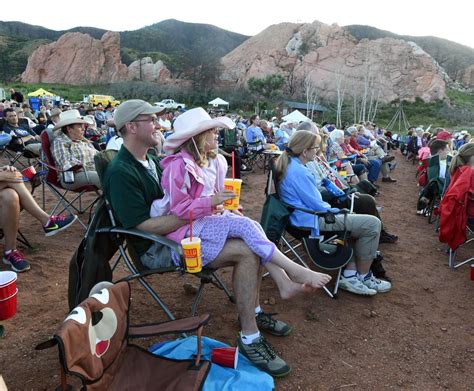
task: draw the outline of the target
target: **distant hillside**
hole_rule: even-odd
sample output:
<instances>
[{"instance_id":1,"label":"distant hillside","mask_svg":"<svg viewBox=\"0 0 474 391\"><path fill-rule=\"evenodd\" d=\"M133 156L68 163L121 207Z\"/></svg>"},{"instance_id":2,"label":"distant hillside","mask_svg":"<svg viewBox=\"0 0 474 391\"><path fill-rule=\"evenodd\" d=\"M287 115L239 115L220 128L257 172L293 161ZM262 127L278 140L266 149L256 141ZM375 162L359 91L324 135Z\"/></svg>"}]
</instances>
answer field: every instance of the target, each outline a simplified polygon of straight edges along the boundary
<instances>
[{"instance_id":1,"label":"distant hillside","mask_svg":"<svg viewBox=\"0 0 474 391\"><path fill-rule=\"evenodd\" d=\"M162 59L173 73L180 72L202 63L203 56L221 57L229 52L246 40L247 36L231 32L211 25L181 22L172 18L137 30L121 32L121 48L122 62L128 65L133 61L146 56L152 57L154 61ZM89 27L76 27L68 30L58 31L19 22L0 22L0 81L5 81L22 72L26 67L28 57L37 46L54 41L67 32L79 32L86 33L99 40L106 30Z\"/></svg>"},{"instance_id":2,"label":"distant hillside","mask_svg":"<svg viewBox=\"0 0 474 391\"><path fill-rule=\"evenodd\" d=\"M364 25L350 25L344 27L355 37L360 40L365 38L372 40L386 37L390 38L401 39L408 41L413 41L434 58L446 71L452 79L457 80L461 78L463 72L466 68L474 63L474 49L445 39L431 36L420 36L398 35L391 32Z\"/></svg>"}]
</instances>

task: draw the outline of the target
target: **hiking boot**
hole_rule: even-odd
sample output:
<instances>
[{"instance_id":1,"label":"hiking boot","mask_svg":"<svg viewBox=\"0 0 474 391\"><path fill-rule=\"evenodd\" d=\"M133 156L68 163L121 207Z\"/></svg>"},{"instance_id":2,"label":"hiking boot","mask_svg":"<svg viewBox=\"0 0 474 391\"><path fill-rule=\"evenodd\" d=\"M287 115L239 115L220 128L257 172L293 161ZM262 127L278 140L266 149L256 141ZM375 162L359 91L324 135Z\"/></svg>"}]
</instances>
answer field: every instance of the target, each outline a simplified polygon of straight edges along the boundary
<instances>
[{"instance_id":1,"label":"hiking boot","mask_svg":"<svg viewBox=\"0 0 474 391\"><path fill-rule=\"evenodd\" d=\"M392 156L387 155L385 156L381 159L382 164L390 162L394 160L395 158L396 157Z\"/></svg>"},{"instance_id":2,"label":"hiking boot","mask_svg":"<svg viewBox=\"0 0 474 391\"><path fill-rule=\"evenodd\" d=\"M383 230L382 231L380 235L379 243L394 243L398 241L398 236L390 234L387 232Z\"/></svg>"},{"instance_id":3,"label":"hiking boot","mask_svg":"<svg viewBox=\"0 0 474 391\"><path fill-rule=\"evenodd\" d=\"M349 277L345 277L341 275L339 283L339 287L344 290L348 291L355 294L361 295L372 296L377 294L377 291L374 289L372 289L362 283L356 275Z\"/></svg>"},{"instance_id":4,"label":"hiking boot","mask_svg":"<svg viewBox=\"0 0 474 391\"><path fill-rule=\"evenodd\" d=\"M71 214L69 215L52 215L49 219L47 225L43 227L46 236L52 236L63 230L67 228L77 219L76 215Z\"/></svg>"},{"instance_id":5,"label":"hiking boot","mask_svg":"<svg viewBox=\"0 0 474 391\"><path fill-rule=\"evenodd\" d=\"M378 293L383 293L387 292L391 290L391 283L387 281L377 279L370 271L369 274L366 276L362 282L365 286L376 291Z\"/></svg>"},{"instance_id":6,"label":"hiking boot","mask_svg":"<svg viewBox=\"0 0 474 391\"><path fill-rule=\"evenodd\" d=\"M285 361L278 356L268 341L261 335L261 336L248 345L244 344L239 336L237 344L239 351L257 367L262 370L275 377L282 377L288 374L292 369L287 365Z\"/></svg>"},{"instance_id":7,"label":"hiking boot","mask_svg":"<svg viewBox=\"0 0 474 391\"><path fill-rule=\"evenodd\" d=\"M256 322L258 327L261 331L265 331L273 335L278 336L285 336L289 335L292 329L289 325L282 321L278 320L273 317L277 313L266 313L262 311L256 315Z\"/></svg>"},{"instance_id":8,"label":"hiking boot","mask_svg":"<svg viewBox=\"0 0 474 391\"><path fill-rule=\"evenodd\" d=\"M383 179L382 177L382 182L394 183L398 181L394 179L393 179L390 177L384 177Z\"/></svg>"},{"instance_id":9,"label":"hiking boot","mask_svg":"<svg viewBox=\"0 0 474 391\"><path fill-rule=\"evenodd\" d=\"M5 254L3 259L3 263L11 266L12 270L19 273L24 272L28 270L30 270L30 266L28 262L25 258L23 254L18 250L13 250L7 255Z\"/></svg>"}]
</instances>

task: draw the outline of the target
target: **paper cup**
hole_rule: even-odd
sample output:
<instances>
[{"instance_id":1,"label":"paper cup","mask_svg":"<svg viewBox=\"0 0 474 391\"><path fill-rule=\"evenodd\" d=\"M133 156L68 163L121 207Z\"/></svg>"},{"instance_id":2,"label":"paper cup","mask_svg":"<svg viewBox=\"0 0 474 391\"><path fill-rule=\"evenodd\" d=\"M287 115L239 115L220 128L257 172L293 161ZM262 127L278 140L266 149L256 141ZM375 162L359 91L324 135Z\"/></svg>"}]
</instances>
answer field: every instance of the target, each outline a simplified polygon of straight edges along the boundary
<instances>
[{"instance_id":1,"label":"paper cup","mask_svg":"<svg viewBox=\"0 0 474 391\"><path fill-rule=\"evenodd\" d=\"M236 369L238 362L238 347L224 347L222 348L214 348L211 353L211 361L216 364L226 367Z\"/></svg>"},{"instance_id":2,"label":"paper cup","mask_svg":"<svg viewBox=\"0 0 474 391\"><path fill-rule=\"evenodd\" d=\"M28 179L28 180L32 180L35 175L36 175L36 171L34 167L32 166L30 166L21 171L21 173L23 176L24 177Z\"/></svg>"},{"instance_id":3,"label":"paper cup","mask_svg":"<svg viewBox=\"0 0 474 391\"><path fill-rule=\"evenodd\" d=\"M228 210L237 210L240 202L240 197L242 180L238 179L226 178L224 181L224 186L225 190L229 190L233 191L236 195L236 197L230 200L225 201L224 204L224 208Z\"/></svg>"},{"instance_id":4,"label":"paper cup","mask_svg":"<svg viewBox=\"0 0 474 391\"><path fill-rule=\"evenodd\" d=\"M199 273L202 269L201 246L201 240L197 237L192 237L192 242L190 238L186 238L181 241L182 246L185 260L186 271L190 273Z\"/></svg>"}]
</instances>

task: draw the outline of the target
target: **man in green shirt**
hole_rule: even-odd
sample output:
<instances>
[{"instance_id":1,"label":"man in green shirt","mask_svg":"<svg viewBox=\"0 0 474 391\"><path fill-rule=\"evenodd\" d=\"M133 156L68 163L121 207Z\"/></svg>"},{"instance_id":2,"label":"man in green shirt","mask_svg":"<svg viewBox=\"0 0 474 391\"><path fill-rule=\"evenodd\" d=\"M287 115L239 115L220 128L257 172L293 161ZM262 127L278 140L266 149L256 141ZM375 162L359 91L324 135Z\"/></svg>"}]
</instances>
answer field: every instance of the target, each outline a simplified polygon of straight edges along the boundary
<instances>
[{"instance_id":1,"label":"man in green shirt","mask_svg":"<svg viewBox=\"0 0 474 391\"><path fill-rule=\"evenodd\" d=\"M173 215L150 218L150 208L153 201L164 196L160 184L161 171L158 159L146 154L149 148L160 146L161 138L157 117L164 109L147 103L141 100L130 100L121 104L115 112L114 118L115 126L123 138L124 142L117 156L110 164L105 174L103 188L120 223L126 228L134 228L160 235L166 235L185 225L187 221L180 219ZM242 353L248 357L255 365L274 376L285 376L291 369L275 352L271 346L260 333L259 329L267 331L274 335L285 336L292 330L287 324L274 318L269 314L262 311L259 304L259 292L261 280L260 260L241 239L229 239L220 253L210 265L215 269L229 266L233 266L233 286L237 309L241 325L241 335L238 342ZM164 266L172 263L169 251L149 241L135 239L133 246L141 257L142 262L149 267ZM269 265L286 276L288 288L295 293L296 285L285 272L291 270L293 262L288 259L287 264Z\"/></svg>"}]
</instances>

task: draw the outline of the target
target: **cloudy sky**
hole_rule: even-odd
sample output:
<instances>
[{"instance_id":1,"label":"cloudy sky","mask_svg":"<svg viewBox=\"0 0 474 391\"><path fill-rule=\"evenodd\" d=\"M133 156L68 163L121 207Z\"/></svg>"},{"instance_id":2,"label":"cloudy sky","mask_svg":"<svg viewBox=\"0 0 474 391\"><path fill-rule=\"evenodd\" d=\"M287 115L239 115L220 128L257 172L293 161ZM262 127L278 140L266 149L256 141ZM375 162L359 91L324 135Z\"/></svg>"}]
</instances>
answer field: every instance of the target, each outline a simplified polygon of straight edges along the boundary
<instances>
[{"instance_id":1,"label":"cloudy sky","mask_svg":"<svg viewBox=\"0 0 474 391\"><path fill-rule=\"evenodd\" d=\"M89 26L118 31L137 29L163 20L172 18L187 22L206 23L247 35L255 35L270 25L282 22L310 22L317 20L329 24L336 23L340 25L357 24L368 25L400 34L425 36L431 35L451 40L474 48L474 35L472 31L472 7L467 0L452 0L445 2L422 0L399 0L395 1L373 0L293 0L289 1L273 0L177 0L168 2L153 0L137 0L126 2L126 8L123 1L83 2L50 2L42 6L40 1L24 0L21 5L3 6L0 15L1 21L20 21L57 30L67 29L78 26Z\"/></svg>"}]
</instances>

